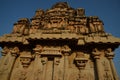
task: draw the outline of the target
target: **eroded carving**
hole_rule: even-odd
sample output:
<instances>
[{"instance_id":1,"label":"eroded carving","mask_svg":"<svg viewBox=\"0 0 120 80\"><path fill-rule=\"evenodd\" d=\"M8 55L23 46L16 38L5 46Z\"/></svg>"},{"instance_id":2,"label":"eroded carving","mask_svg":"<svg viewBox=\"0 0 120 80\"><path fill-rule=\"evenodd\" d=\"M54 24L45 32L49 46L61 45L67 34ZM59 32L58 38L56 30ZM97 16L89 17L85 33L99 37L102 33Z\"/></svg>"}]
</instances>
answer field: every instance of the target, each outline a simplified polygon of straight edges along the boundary
<instances>
[{"instance_id":1,"label":"eroded carving","mask_svg":"<svg viewBox=\"0 0 120 80\"><path fill-rule=\"evenodd\" d=\"M79 69L84 69L86 65L86 63L88 60L85 56L83 52L77 52L76 54L76 58L75 59L76 65L78 68Z\"/></svg>"},{"instance_id":2,"label":"eroded carving","mask_svg":"<svg viewBox=\"0 0 120 80\"><path fill-rule=\"evenodd\" d=\"M7 46L5 46L2 51L1 51L3 56L4 56L10 51Z\"/></svg>"},{"instance_id":3,"label":"eroded carving","mask_svg":"<svg viewBox=\"0 0 120 80\"><path fill-rule=\"evenodd\" d=\"M60 58L55 58L54 60L54 64L58 65L60 62Z\"/></svg>"},{"instance_id":4,"label":"eroded carving","mask_svg":"<svg viewBox=\"0 0 120 80\"><path fill-rule=\"evenodd\" d=\"M19 52L20 52L19 48L18 47L14 47L11 51L11 54L14 56L16 56L20 54Z\"/></svg>"},{"instance_id":5,"label":"eroded carving","mask_svg":"<svg viewBox=\"0 0 120 80\"><path fill-rule=\"evenodd\" d=\"M104 80L113 80L109 72L106 72L104 75Z\"/></svg>"},{"instance_id":6,"label":"eroded carving","mask_svg":"<svg viewBox=\"0 0 120 80\"><path fill-rule=\"evenodd\" d=\"M48 60L47 57L43 57L41 60L42 64L45 65L46 64Z\"/></svg>"},{"instance_id":7,"label":"eroded carving","mask_svg":"<svg viewBox=\"0 0 120 80\"><path fill-rule=\"evenodd\" d=\"M96 48L95 48L92 53L94 58L97 59L99 59L101 54L100 55L100 51Z\"/></svg>"},{"instance_id":8,"label":"eroded carving","mask_svg":"<svg viewBox=\"0 0 120 80\"><path fill-rule=\"evenodd\" d=\"M34 50L36 54L40 54L40 53L43 49L44 48L40 45L36 45L36 47L32 50Z\"/></svg>"},{"instance_id":9,"label":"eroded carving","mask_svg":"<svg viewBox=\"0 0 120 80\"><path fill-rule=\"evenodd\" d=\"M77 14L77 16L84 16L85 14L85 10L82 8L77 8L76 12Z\"/></svg>"},{"instance_id":10,"label":"eroded carving","mask_svg":"<svg viewBox=\"0 0 120 80\"><path fill-rule=\"evenodd\" d=\"M26 18L20 18L22 19L18 20L18 22L14 24L13 31L11 32L15 34L16 33L26 35L29 33L29 20Z\"/></svg>"},{"instance_id":11,"label":"eroded carving","mask_svg":"<svg viewBox=\"0 0 120 80\"><path fill-rule=\"evenodd\" d=\"M52 8L48 9L45 11L41 9L38 9L35 13L35 15L31 18L31 22L30 20L26 18L22 18L17 21L14 25L13 29L12 34L7 34L1 37L0 38L0 46L2 46L2 57L0 60L0 79L5 80L105 80L118 80L118 79L114 65L112 60L114 56L113 50L119 45L120 41L119 39L114 37L111 35L104 32L103 23L97 16L89 16L89 17L85 15L85 11L83 8L79 8L75 9L71 7L65 2L59 2L52 6Z\"/></svg>"},{"instance_id":12,"label":"eroded carving","mask_svg":"<svg viewBox=\"0 0 120 80\"><path fill-rule=\"evenodd\" d=\"M20 60L24 68L28 68L29 64L30 65L32 57L31 53L29 52L23 51L25 52L21 52L20 55Z\"/></svg>"},{"instance_id":13,"label":"eroded carving","mask_svg":"<svg viewBox=\"0 0 120 80\"><path fill-rule=\"evenodd\" d=\"M109 59L113 59L114 57L114 53L113 53L111 48L108 48L106 52L106 57Z\"/></svg>"}]
</instances>

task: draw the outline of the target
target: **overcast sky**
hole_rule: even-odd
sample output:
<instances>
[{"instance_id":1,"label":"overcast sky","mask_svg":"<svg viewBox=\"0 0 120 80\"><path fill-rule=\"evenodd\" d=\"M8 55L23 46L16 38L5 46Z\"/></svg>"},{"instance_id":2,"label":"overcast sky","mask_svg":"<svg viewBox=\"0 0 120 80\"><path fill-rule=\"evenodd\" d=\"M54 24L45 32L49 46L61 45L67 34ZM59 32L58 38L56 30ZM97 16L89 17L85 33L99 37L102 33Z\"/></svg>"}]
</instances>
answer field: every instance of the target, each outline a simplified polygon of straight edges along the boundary
<instances>
[{"instance_id":1,"label":"overcast sky","mask_svg":"<svg viewBox=\"0 0 120 80\"><path fill-rule=\"evenodd\" d=\"M106 32L110 33L115 36L118 37L120 37L120 20L120 0L0 0L0 36L2 36L4 34L9 33L11 32L13 28L13 24L20 18L26 17L30 19L34 14L36 10L40 8L45 10L49 8L54 4L57 2L61 1L68 2L70 6L72 6L74 8L79 8L77 7L84 8L85 8L86 12L86 16L99 16L99 17L104 23L104 28ZM120 46L119 48L115 50L115 53L116 55L114 60L115 64L120 77L120 68L119 70L120 64Z\"/></svg>"}]
</instances>

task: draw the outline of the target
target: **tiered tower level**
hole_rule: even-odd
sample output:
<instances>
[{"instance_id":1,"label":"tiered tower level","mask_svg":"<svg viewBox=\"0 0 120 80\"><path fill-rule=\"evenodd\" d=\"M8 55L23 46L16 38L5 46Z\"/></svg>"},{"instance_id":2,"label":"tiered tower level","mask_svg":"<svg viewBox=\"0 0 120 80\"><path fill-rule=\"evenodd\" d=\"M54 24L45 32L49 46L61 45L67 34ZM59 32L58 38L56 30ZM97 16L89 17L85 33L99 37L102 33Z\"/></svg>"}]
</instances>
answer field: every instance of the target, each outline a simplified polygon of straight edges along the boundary
<instances>
[{"instance_id":1,"label":"tiered tower level","mask_svg":"<svg viewBox=\"0 0 120 80\"><path fill-rule=\"evenodd\" d=\"M118 77L114 66L113 59L114 55L113 51L120 45L120 38L117 38L109 34L104 31L103 22L96 16L87 16L85 15L85 11L83 8L79 8L75 9L71 7L65 2L59 2L52 6L52 8L48 9L45 11L41 9L38 9L35 13L35 14L30 20L26 18L22 18L17 21L13 26L13 30L10 34L6 34L0 37L0 45L2 48L2 56L0 60L0 80L118 80Z\"/></svg>"}]
</instances>

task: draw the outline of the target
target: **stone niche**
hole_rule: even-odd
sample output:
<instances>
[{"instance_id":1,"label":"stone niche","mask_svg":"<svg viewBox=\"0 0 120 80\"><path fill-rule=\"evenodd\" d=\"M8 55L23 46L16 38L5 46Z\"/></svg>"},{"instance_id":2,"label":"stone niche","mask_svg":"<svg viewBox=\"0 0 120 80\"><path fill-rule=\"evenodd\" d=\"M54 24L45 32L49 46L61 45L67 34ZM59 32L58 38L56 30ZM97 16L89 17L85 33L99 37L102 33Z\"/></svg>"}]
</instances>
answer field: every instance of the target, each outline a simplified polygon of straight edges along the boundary
<instances>
[{"instance_id":1,"label":"stone niche","mask_svg":"<svg viewBox=\"0 0 120 80\"><path fill-rule=\"evenodd\" d=\"M115 54L114 51L120 44L120 38L115 37L108 33L104 31L104 25L102 21L103 20L100 20L98 16L86 16L85 13L85 9L83 8L76 8L78 9L73 8L66 2L59 2L55 4L50 8L45 11L41 9L36 10L35 15L30 19L26 18L22 18L15 22L14 27L13 25L13 30L10 34L6 34L0 37L0 46L2 49L2 56L0 59L0 80L119 80L114 66L113 59Z\"/></svg>"}]
</instances>

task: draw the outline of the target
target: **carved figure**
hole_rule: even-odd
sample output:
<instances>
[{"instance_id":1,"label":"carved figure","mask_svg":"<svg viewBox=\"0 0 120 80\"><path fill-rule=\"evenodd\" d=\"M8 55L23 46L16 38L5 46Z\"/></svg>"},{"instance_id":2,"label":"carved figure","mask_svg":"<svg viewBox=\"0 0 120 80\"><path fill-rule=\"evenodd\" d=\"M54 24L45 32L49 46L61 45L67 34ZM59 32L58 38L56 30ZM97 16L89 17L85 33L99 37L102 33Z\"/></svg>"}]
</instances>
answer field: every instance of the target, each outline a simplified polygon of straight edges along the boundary
<instances>
[{"instance_id":1,"label":"carved figure","mask_svg":"<svg viewBox=\"0 0 120 80\"><path fill-rule=\"evenodd\" d=\"M11 33L19 33L20 32L20 28L18 24L19 23L15 23L13 28L13 32Z\"/></svg>"},{"instance_id":2,"label":"carved figure","mask_svg":"<svg viewBox=\"0 0 120 80\"><path fill-rule=\"evenodd\" d=\"M97 28L98 32L104 32L103 23L100 21L98 24Z\"/></svg>"},{"instance_id":3,"label":"carved figure","mask_svg":"<svg viewBox=\"0 0 120 80\"><path fill-rule=\"evenodd\" d=\"M44 13L45 12L41 9L38 9L35 14L35 17L39 17L43 15Z\"/></svg>"},{"instance_id":4,"label":"carved figure","mask_svg":"<svg viewBox=\"0 0 120 80\"><path fill-rule=\"evenodd\" d=\"M96 31L94 26L93 23L89 23L90 28L90 32L93 33L97 32Z\"/></svg>"},{"instance_id":5,"label":"carved figure","mask_svg":"<svg viewBox=\"0 0 120 80\"><path fill-rule=\"evenodd\" d=\"M62 48L62 51L65 52L70 52L71 50L68 45L64 45Z\"/></svg>"},{"instance_id":6,"label":"carved figure","mask_svg":"<svg viewBox=\"0 0 120 80\"><path fill-rule=\"evenodd\" d=\"M94 29L95 31L94 32L98 32L99 33L99 32L104 32L104 29L103 29L103 22L99 18L95 16L95 17L92 17L92 24L90 24L91 30L93 29L93 26L94 26ZM93 24L93 25L92 25Z\"/></svg>"},{"instance_id":7,"label":"carved figure","mask_svg":"<svg viewBox=\"0 0 120 80\"><path fill-rule=\"evenodd\" d=\"M38 31L39 27L38 25L34 25L36 26L31 26L29 32L30 34L34 33Z\"/></svg>"},{"instance_id":8,"label":"carved figure","mask_svg":"<svg viewBox=\"0 0 120 80\"><path fill-rule=\"evenodd\" d=\"M30 52L24 52L26 51L20 53L20 60L24 68L28 68L31 62L32 58L32 56Z\"/></svg>"},{"instance_id":9,"label":"carved figure","mask_svg":"<svg viewBox=\"0 0 120 80\"><path fill-rule=\"evenodd\" d=\"M76 12L77 14L77 16L84 16L85 14L85 10L82 8L77 8Z\"/></svg>"},{"instance_id":10,"label":"carved figure","mask_svg":"<svg viewBox=\"0 0 120 80\"><path fill-rule=\"evenodd\" d=\"M10 51L7 46L4 46L3 50L1 51L3 56L4 56Z\"/></svg>"},{"instance_id":11,"label":"carved figure","mask_svg":"<svg viewBox=\"0 0 120 80\"><path fill-rule=\"evenodd\" d=\"M86 55L82 52L77 52L76 54L75 63L76 61L76 66L77 66L79 70L84 69L88 60L85 56Z\"/></svg>"},{"instance_id":12,"label":"carved figure","mask_svg":"<svg viewBox=\"0 0 120 80\"><path fill-rule=\"evenodd\" d=\"M87 34L88 32L88 28L82 25L80 26L79 27L79 32L82 34Z\"/></svg>"},{"instance_id":13,"label":"carved figure","mask_svg":"<svg viewBox=\"0 0 120 80\"><path fill-rule=\"evenodd\" d=\"M18 22L14 24L14 27L12 33L16 33L25 35L28 34L29 30L28 32L29 26L29 20L26 18L21 18Z\"/></svg>"},{"instance_id":14,"label":"carved figure","mask_svg":"<svg viewBox=\"0 0 120 80\"><path fill-rule=\"evenodd\" d=\"M19 49L17 46L15 47L11 50L12 55L19 55Z\"/></svg>"}]
</instances>

